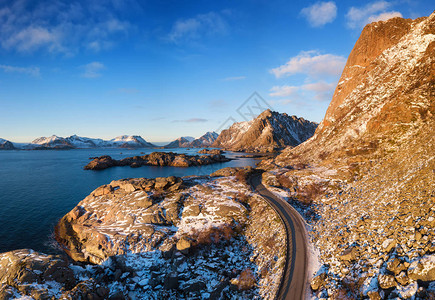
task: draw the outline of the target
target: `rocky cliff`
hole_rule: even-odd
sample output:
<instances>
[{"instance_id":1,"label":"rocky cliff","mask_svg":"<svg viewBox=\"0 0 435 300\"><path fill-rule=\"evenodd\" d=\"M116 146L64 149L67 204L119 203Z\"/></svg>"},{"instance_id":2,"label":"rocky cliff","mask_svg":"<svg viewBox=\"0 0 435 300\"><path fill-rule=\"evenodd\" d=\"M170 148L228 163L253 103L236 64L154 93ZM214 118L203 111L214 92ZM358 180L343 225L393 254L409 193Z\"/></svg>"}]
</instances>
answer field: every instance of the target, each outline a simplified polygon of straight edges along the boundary
<instances>
[{"instance_id":1,"label":"rocky cliff","mask_svg":"<svg viewBox=\"0 0 435 300\"><path fill-rule=\"evenodd\" d=\"M370 24L364 28L350 55L325 116L316 131L314 137L295 151L289 151L280 157L285 159L290 152L291 155L310 152L313 159L318 155L332 158L386 151L394 151L397 145L410 139L418 133L424 125L431 121L435 112L434 94L435 73L434 60L435 46L434 37L435 31L432 17L413 20L397 18Z\"/></svg>"},{"instance_id":2,"label":"rocky cliff","mask_svg":"<svg viewBox=\"0 0 435 300\"><path fill-rule=\"evenodd\" d=\"M244 122L234 123L228 130L223 130L213 144L213 147L218 147L238 151L268 152L289 146L296 146L308 139L314 134L317 124L295 116L289 116L285 113L281 114L270 110L266 110L256 118L248 122Z\"/></svg>"},{"instance_id":3,"label":"rocky cliff","mask_svg":"<svg viewBox=\"0 0 435 300\"><path fill-rule=\"evenodd\" d=\"M285 151L273 161L263 162L263 167L270 170L263 179L278 192L288 197L289 201L299 208L311 226L310 236L313 243L319 251L319 259L322 265L310 285L316 297L320 298L425 299L433 299L435 295L435 138L433 131L435 123L435 13L428 17L411 20L397 18L370 24L365 27L350 55L327 112L313 137L296 148Z\"/></svg>"}]
</instances>

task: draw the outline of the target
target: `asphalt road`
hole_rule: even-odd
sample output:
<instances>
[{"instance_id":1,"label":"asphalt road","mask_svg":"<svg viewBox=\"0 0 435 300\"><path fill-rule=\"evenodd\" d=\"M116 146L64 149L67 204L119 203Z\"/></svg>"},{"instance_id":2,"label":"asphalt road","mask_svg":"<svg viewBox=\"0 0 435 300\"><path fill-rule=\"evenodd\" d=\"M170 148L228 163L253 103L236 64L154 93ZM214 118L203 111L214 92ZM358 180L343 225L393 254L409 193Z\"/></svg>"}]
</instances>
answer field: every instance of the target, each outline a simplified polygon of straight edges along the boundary
<instances>
[{"instance_id":1,"label":"asphalt road","mask_svg":"<svg viewBox=\"0 0 435 300\"><path fill-rule=\"evenodd\" d=\"M307 273L308 263L307 244L305 226L301 216L292 206L285 201L268 190L261 182L261 174L255 174L250 178L250 182L255 191L259 194L277 211L285 225L287 236L287 249L286 262L282 279L276 299L297 300L306 298L306 291L308 278Z\"/></svg>"}]
</instances>

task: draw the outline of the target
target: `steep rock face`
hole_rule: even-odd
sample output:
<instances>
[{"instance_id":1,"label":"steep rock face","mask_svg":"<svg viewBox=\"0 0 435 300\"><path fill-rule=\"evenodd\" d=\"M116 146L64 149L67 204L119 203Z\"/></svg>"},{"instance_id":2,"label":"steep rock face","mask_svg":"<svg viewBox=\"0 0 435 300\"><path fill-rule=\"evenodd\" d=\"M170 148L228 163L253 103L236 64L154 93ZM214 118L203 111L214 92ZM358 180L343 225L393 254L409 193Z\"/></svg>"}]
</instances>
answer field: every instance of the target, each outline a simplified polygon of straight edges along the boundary
<instances>
[{"instance_id":1,"label":"steep rock face","mask_svg":"<svg viewBox=\"0 0 435 300\"><path fill-rule=\"evenodd\" d=\"M283 148L287 146L296 146L308 139L314 134L317 124L295 116L290 116L269 110L266 110L256 118L248 122L242 122L233 124L229 129L223 130L214 143L212 147L217 147L239 151L256 151L267 152L279 148Z\"/></svg>"},{"instance_id":2,"label":"steep rock face","mask_svg":"<svg viewBox=\"0 0 435 300\"><path fill-rule=\"evenodd\" d=\"M285 161L290 155L310 152L313 159L317 156L336 158L384 151L394 151L395 146L415 135L423 125L431 120L435 113L434 92L435 80L435 41L434 14L429 17L410 20L396 18L367 25L361 35L350 55L324 119L319 126L313 138L294 151L288 151L281 156Z\"/></svg>"},{"instance_id":3,"label":"steep rock face","mask_svg":"<svg viewBox=\"0 0 435 300\"><path fill-rule=\"evenodd\" d=\"M14 146L10 141L3 139L0 138L0 150L14 150L15 148Z\"/></svg>"}]
</instances>

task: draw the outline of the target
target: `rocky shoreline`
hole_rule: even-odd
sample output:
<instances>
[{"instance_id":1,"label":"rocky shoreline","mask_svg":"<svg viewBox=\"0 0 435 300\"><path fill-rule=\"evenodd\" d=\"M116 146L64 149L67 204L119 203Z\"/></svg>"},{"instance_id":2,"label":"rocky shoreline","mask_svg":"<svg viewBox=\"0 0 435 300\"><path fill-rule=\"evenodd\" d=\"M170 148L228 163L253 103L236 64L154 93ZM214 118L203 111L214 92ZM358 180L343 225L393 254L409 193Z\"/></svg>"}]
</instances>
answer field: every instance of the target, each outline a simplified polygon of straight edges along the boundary
<instances>
[{"instance_id":1,"label":"rocky shoreline","mask_svg":"<svg viewBox=\"0 0 435 300\"><path fill-rule=\"evenodd\" d=\"M252 193L246 182L252 168L225 168L209 176L173 177L149 179L141 178L114 181L95 190L59 221L55 230L56 238L70 257L47 255L26 249L0 254L0 299L11 299L27 296L37 299L191 299L252 298L273 299L279 287L285 256L285 231L280 219L264 200Z\"/></svg>"},{"instance_id":2,"label":"rocky shoreline","mask_svg":"<svg viewBox=\"0 0 435 300\"><path fill-rule=\"evenodd\" d=\"M83 168L86 170L101 170L117 166L129 166L133 168L144 166L162 166L185 167L207 165L217 163L227 162L231 160L220 153L214 152L208 155L195 155L179 154L171 152L154 152L150 154L141 156L128 157L120 160L116 160L107 155L96 157Z\"/></svg>"}]
</instances>

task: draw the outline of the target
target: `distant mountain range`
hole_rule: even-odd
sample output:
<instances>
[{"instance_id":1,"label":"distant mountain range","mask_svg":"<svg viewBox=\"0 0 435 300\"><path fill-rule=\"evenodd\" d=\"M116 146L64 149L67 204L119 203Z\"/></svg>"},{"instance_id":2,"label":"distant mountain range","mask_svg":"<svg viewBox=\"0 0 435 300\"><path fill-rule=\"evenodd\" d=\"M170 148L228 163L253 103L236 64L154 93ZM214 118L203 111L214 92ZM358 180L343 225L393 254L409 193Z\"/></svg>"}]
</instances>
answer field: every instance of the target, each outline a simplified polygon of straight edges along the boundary
<instances>
[{"instance_id":1,"label":"distant mountain range","mask_svg":"<svg viewBox=\"0 0 435 300\"><path fill-rule=\"evenodd\" d=\"M181 137L161 147L148 142L140 136L134 135L124 135L116 137L110 140L106 140L95 138L82 137L74 135L65 138L54 135L47 137L40 137L27 144L14 143L0 138L0 150L8 150L21 149L25 150L76 149L109 148L197 148L211 147L222 148L235 151L268 152L275 151L290 146L296 146L303 142L312 136L317 127L317 123L283 113L274 112L270 110L266 110L256 118L250 121L235 123L228 129L222 131L220 135L215 132L208 132L196 139L192 137L188 136Z\"/></svg>"},{"instance_id":2,"label":"distant mountain range","mask_svg":"<svg viewBox=\"0 0 435 300\"><path fill-rule=\"evenodd\" d=\"M132 136L126 135L115 137L114 139L108 140L93 138L82 137L75 135L70 136L65 138L54 135L47 137L41 137L34 140L28 144L13 143L4 139L0 139L0 149L7 150L21 149L26 150L32 150L65 149L95 148L145 148L158 147L148 142L139 136L133 135Z\"/></svg>"},{"instance_id":3,"label":"distant mountain range","mask_svg":"<svg viewBox=\"0 0 435 300\"><path fill-rule=\"evenodd\" d=\"M70 136L65 138L54 135L47 137L40 137L27 144L16 143L0 138L0 150L16 150L20 149L27 150L44 150L57 149L61 150L74 149L109 148L158 148L160 147L148 142L140 136L134 135L124 135L116 137L110 140L106 140L95 138L82 137L75 135ZM193 148L208 147L215 141L218 136L218 134L214 132L208 132L197 139L189 136L181 137L163 147L166 148L172 148L189 147Z\"/></svg>"}]
</instances>

